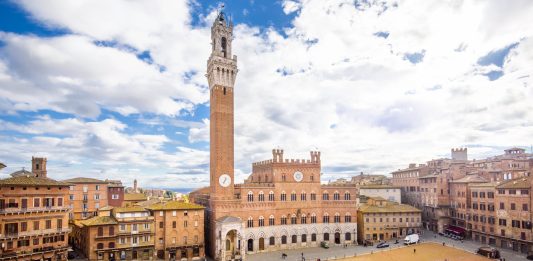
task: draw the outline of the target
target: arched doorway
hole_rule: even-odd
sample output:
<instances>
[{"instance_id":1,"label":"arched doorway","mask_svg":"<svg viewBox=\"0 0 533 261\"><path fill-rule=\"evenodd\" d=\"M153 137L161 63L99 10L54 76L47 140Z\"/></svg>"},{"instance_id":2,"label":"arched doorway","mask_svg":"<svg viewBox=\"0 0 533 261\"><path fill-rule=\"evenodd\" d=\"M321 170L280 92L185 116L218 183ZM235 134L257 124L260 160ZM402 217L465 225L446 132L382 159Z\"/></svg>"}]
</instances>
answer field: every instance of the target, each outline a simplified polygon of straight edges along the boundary
<instances>
[{"instance_id":1,"label":"arched doorway","mask_svg":"<svg viewBox=\"0 0 533 261\"><path fill-rule=\"evenodd\" d=\"M230 230L226 235L225 246L226 256L234 257L235 255L239 255L239 248L237 236L237 231L235 230Z\"/></svg>"},{"instance_id":2,"label":"arched doorway","mask_svg":"<svg viewBox=\"0 0 533 261\"><path fill-rule=\"evenodd\" d=\"M334 235L335 244L340 244L341 242L340 237L340 233L338 232L337 231Z\"/></svg>"},{"instance_id":3,"label":"arched doorway","mask_svg":"<svg viewBox=\"0 0 533 261\"><path fill-rule=\"evenodd\" d=\"M263 249L265 248L264 245L265 245L264 241L265 241L263 237L262 237L260 238L259 239L259 251L265 250Z\"/></svg>"},{"instance_id":4,"label":"arched doorway","mask_svg":"<svg viewBox=\"0 0 533 261\"><path fill-rule=\"evenodd\" d=\"M253 248L254 240L252 239L248 239L247 244L247 251L252 252L253 252Z\"/></svg>"}]
</instances>

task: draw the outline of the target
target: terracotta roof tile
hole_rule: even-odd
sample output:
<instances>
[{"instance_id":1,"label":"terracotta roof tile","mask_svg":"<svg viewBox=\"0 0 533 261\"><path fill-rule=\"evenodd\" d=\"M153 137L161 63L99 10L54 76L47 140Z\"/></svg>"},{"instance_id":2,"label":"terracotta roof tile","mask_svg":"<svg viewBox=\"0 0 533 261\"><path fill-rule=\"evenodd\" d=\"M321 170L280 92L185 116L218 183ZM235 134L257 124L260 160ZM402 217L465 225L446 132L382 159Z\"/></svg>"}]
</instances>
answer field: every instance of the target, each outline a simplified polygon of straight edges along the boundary
<instances>
[{"instance_id":1,"label":"terracotta roof tile","mask_svg":"<svg viewBox=\"0 0 533 261\"><path fill-rule=\"evenodd\" d=\"M152 204L152 205L147 207L148 209L155 210L185 210L200 209L204 209L204 207L196 204L176 201L167 201L169 202L164 202Z\"/></svg>"},{"instance_id":2,"label":"terracotta roof tile","mask_svg":"<svg viewBox=\"0 0 533 261\"><path fill-rule=\"evenodd\" d=\"M108 182L105 182L105 181L92 178L80 177L76 177L78 178L73 178L65 180L63 180L64 182L73 183L91 183L104 184Z\"/></svg>"},{"instance_id":3,"label":"terracotta roof tile","mask_svg":"<svg viewBox=\"0 0 533 261\"><path fill-rule=\"evenodd\" d=\"M522 177L524 178L520 178L511 180L504 182L497 186L498 189L524 189L531 188L531 182L530 178L528 178Z\"/></svg>"},{"instance_id":4,"label":"terracotta roof tile","mask_svg":"<svg viewBox=\"0 0 533 261\"><path fill-rule=\"evenodd\" d=\"M360 207L358 211L359 211L363 213L397 213L402 212L400 213L413 212L420 212L422 211L418 209L409 205L394 203L389 203L384 206L368 205L364 205Z\"/></svg>"},{"instance_id":5,"label":"terracotta roof tile","mask_svg":"<svg viewBox=\"0 0 533 261\"><path fill-rule=\"evenodd\" d=\"M111 225L118 224L118 223L114 217L108 216L98 216L85 220L79 222L85 226L89 226L106 225Z\"/></svg>"},{"instance_id":6,"label":"terracotta roof tile","mask_svg":"<svg viewBox=\"0 0 533 261\"><path fill-rule=\"evenodd\" d=\"M144 212L149 211L143 207L136 206L132 206L130 207L116 207L112 209L113 213L118 213L135 212Z\"/></svg>"},{"instance_id":7,"label":"terracotta roof tile","mask_svg":"<svg viewBox=\"0 0 533 261\"><path fill-rule=\"evenodd\" d=\"M15 176L17 177L12 177L0 180L0 186L69 186L70 184L64 182L58 181L48 178L39 177L31 176Z\"/></svg>"},{"instance_id":8,"label":"terracotta roof tile","mask_svg":"<svg viewBox=\"0 0 533 261\"><path fill-rule=\"evenodd\" d=\"M132 200L138 201L142 201L147 199L146 195L145 195L141 193L126 193L128 194L124 194L124 200L127 201L134 201Z\"/></svg>"}]
</instances>

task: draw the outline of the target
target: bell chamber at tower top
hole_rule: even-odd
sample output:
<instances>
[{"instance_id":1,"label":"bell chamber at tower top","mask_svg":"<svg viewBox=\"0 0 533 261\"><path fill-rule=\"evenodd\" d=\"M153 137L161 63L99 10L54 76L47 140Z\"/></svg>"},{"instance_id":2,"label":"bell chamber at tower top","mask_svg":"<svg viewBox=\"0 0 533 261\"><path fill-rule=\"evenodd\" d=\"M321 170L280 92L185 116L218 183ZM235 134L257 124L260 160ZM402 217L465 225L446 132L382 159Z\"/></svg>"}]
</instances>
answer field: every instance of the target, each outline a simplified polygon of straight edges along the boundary
<instances>
[{"instance_id":1,"label":"bell chamber at tower top","mask_svg":"<svg viewBox=\"0 0 533 261\"><path fill-rule=\"evenodd\" d=\"M208 61L207 76L210 88L218 86L233 88L238 70L237 69L237 56L232 54L233 26L232 22L227 20L224 13L220 12L214 22L211 29L212 51Z\"/></svg>"}]
</instances>

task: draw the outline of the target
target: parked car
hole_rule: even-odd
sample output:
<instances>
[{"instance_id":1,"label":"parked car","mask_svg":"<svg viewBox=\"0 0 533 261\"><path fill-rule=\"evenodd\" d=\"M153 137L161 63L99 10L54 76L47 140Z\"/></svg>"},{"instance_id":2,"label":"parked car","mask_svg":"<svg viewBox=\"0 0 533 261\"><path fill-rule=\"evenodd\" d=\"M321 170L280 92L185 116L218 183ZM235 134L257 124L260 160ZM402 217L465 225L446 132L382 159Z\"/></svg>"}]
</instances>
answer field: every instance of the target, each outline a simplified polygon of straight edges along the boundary
<instances>
[{"instance_id":1,"label":"parked car","mask_svg":"<svg viewBox=\"0 0 533 261\"><path fill-rule=\"evenodd\" d=\"M368 239L366 239L363 244L365 246L373 246L373 241Z\"/></svg>"},{"instance_id":2,"label":"parked car","mask_svg":"<svg viewBox=\"0 0 533 261\"><path fill-rule=\"evenodd\" d=\"M490 258L496 259L501 257L500 254L499 250L496 249L491 247L485 246L487 247L480 247L476 252L476 253L484 256Z\"/></svg>"},{"instance_id":3,"label":"parked car","mask_svg":"<svg viewBox=\"0 0 533 261\"><path fill-rule=\"evenodd\" d=\"M384 248L389 247L389 244L386 242L382 242L380 243L375 247L380 248Z\"/></svg>"},{"instance_id":4,"label":"parked car","mask_svg":"<svg viewBox=\"0 0 533 261\"><path fill-rule=\"evenodd\" d=\"M329 243L325 241L322 241L320 245L322 248L328 249L329 247Z\"/></svg>"},{"instance_id":5,"label":"parked car","mask_svg":"<svg viewBox=\"0 0 533 261\"><path fill-rule=\"evenodd\" d=\"M404 240L404 244L406 245L415 244L419 242L419 235L417 234L412 234L407 236L406 236Z\"/></svg>"}]
</instances>

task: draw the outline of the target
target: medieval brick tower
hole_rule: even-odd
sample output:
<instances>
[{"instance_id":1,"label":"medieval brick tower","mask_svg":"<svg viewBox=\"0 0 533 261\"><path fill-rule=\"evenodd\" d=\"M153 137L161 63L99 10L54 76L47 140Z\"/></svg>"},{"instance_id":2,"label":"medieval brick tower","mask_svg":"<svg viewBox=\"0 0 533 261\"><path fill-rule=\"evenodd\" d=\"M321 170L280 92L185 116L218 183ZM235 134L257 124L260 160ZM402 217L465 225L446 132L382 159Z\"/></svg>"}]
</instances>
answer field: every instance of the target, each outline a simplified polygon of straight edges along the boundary
<instances>
[{"instance_id":1,"label":"medieval brick tower","mask_svg":"<svg viewBox=\"0 0 533 261\"><path fill-rule=\"evenodd\" d=\"M212 26L211 30L212 52L208 61L207 70L207 75L210 91L210 192L212 200L226 200L233 199L234 195L234 85L237 72L237 57L232 55L232 42L233 24L227 20L223 12L220 12Z\"/></svg>"},{"instance_id":2,"label":"medieval brick tower","mask_svg":"<svg viewBox=\"0 0 533 261\"><path fill-rule=\"evenodd\" d=\"M34 173L36 177L40 177L45 178L47 177L47 169L46 167L47 159L45 158L32 157L32 173Z\"/></svg>"}]
</instances>

